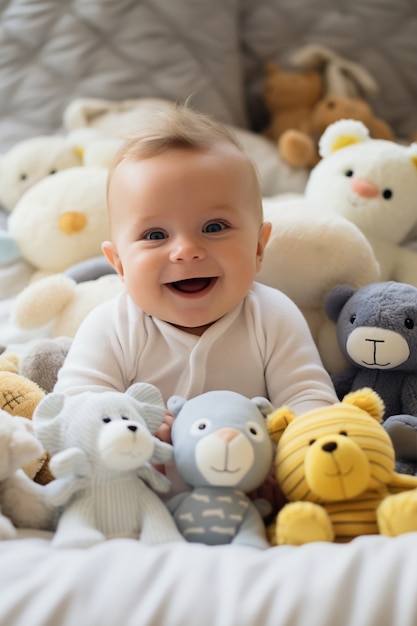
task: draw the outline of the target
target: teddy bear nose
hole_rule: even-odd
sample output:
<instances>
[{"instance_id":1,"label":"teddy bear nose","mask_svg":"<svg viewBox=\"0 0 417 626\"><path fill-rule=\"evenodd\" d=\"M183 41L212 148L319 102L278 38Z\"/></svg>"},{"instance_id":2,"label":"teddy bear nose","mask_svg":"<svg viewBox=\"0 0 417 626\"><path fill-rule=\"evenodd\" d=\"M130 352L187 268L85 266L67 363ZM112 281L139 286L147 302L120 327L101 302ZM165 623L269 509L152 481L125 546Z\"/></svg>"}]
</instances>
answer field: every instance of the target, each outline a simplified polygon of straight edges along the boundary
<instances>
[{"instance_id":1,"label":"teddy bear nose","mask_svg":"<svg viewBox=\"0 0 417 626\"><path fill-rule=\"evenodd\" d=\"M333 452L337 447L337 443L335 442L328 442L322 445L322 450L326 452Z\"/></svg>"},{"instance_id":2,"label":"teddy bear nose","mask_svg":"<svg viewBox=\"0 0 417 626\"><path fill-rule=\"evenodd\" d=\"M135 432L136 432L138 428L136 425L130 425L127 427L130 431Z\"/></svg>"},{"instance_id":3,"label":"teddy bear nose","mask_svg":"<svg viewBox=\"0 0 417 626\"><path fill-rule=\"evenodd\" d=\"M59 226L60 230L69 235L80 232L86 227L87 223L87 217L82 213L74 211L70 212L67 212L61 215L59 219Z\"/></svg>"}]
</instances>

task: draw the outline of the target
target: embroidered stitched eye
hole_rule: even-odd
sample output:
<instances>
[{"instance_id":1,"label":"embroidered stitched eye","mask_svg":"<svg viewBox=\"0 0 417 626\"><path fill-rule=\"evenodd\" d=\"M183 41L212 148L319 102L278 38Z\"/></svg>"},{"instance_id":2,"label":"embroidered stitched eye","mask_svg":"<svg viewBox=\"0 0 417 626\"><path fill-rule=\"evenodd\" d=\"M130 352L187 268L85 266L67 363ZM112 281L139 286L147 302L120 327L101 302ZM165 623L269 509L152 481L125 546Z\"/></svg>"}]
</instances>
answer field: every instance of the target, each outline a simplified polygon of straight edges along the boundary
<instances>
[{"instance_id":1,"label":"embroidered stitched eye","mask_svg":"<svg viewBox=\"0 0 417 626\"><path fill-rule=\"evenodd\" d=\"M250 421L245 424L245 426L246 430L250 437L252 439L259 442L264 440L264 433L257 423L255 422Z\"/></svg>"},{"instance_id":2,"label":"embroidered stitched eye","mask_svg":"<svg viewBox=\"0 0 417 626\"><path fill-rule=\"evenodd\" d=\"M101 420L105 423L107 423L111 422L111 418L110 417L101 418L103 419Z\"/></svg>"},{"instance_id":3,"label":"embroidered stitched eye","mask_svg":"<svg viewBox=\"0 0 417 626\"><path fill-rule=\"evenodd\" d=\"M310 446L314 444L316 440L314 439L312 439L310 440L308 445Z\"/></svg>"},{"instance_id":4,"label":"embroidered stitched eye","mask_svg":"<svg viewBox=\"0 0 417 626\"><path fill-rule=\"evenodd\" d=\"M190 434L194 435L199 436L203 434L208 430L211 425L211 421L203 418L193 423L190 429Z\"/></svg>"},{"instance_id":5,"label":"embroidered stitched eye","mask_svg":"<svg viewBox=\"0 0 417 626\"><path fill-rule=\"evenodd\" d=\"M406 328L411 330L414 326L414 322L413 319L410 318L406 318L404 324Z\"/></svg>"},{"instance_id":6,"label":"embroidered stitched eye","mask_svg":"<svg viewBox=\"0 0 417 626\"><path fill-rule=\"evenodd\" d=\"M350 323L353 324L356 320L356 314L352 314L350 318Z\"/></svg>"},{"instance_id":7,"label":"embroidered stitched eye","mask_svg":"<svg viewBox=\"0 0 417 626\"><path fill-rule=\"evenodd\" d=\"M27 178L27 174L23 173L20 176L20 180L25 181Z\"/></svg>"},{"instance_id":8,"label":"embroidered stitched eye","mask_svg":"<svg viewBox=\"0 0 417 626\"><path fill-rule=\"evenodd\" d=\"M343 430L342 429L339 433L340 435L348 437L346 436L348 436L347 431Z\"/></svg>"},{"instance_id":9,"label":"embroidered stitched eye","mask_svg":"<svg viewBox=\"0 0 417 626\"><path fill-rule=\"evenodd\" d=\"M384 189L382 193L383 198L386 199L391 199L393 195L393 194L392 190L388 189Z\"/></svg>"},{"instance_id":10,"label":"embroidered stitched eye","mask_svg":"<svg viewBox=\"0 0 417 626\"><path fill-rule=\"evenodd\" d=\"M57 173L58 170L56 169L52 169L51 171L50 169L49 175L53 175Z\"/></svg>"},{"instance_id":11,"label":"embroidered stitched eye","mask_svg":"<svg viewBox=\"0 0 417 626\"><path fill-rule=\"evenodd\" d=\"M346 177L352 177L354 173L353 170L350 169L346 171L345 174Z\"/></svg>"},{"instance_id":12,"label":"embroidered stitched eye","mask_svg":"<svg viewBox=\"0 0 417 626\"><path fill-rule=\"evenodd\" d=\"M124 420L129 420L129 418L125 416L121 416L121 419Z\"/></svg>"}]
</instances>

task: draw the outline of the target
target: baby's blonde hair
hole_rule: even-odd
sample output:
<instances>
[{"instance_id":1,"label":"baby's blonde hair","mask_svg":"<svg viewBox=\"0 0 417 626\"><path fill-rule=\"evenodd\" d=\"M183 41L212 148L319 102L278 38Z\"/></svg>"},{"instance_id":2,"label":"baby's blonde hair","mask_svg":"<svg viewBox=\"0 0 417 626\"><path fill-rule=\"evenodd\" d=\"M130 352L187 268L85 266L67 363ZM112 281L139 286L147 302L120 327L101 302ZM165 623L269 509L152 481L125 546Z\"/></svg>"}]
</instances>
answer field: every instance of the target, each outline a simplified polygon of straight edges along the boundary
<instances>
[{"instance_id":1,"label":"baby's blonde hair","mask_svg":"<svg viewBox=\"0 0 417 626\"><path fill-rule=\"evenodd\" d=\"M192 109L186 104L167 104L167 106L157 110L149 122L128 135L125 141L116 154L109 169L107 184L108 189L115 168L125 159L139 160L154 157L172 149L208 150L219 145L232 146L245 155L245 151L235 135L227 127L208 116ZM255 176L259 183L256 167L252 164ZM247 162L251 163L249 157Z\"/></svg>"}]
</instances>

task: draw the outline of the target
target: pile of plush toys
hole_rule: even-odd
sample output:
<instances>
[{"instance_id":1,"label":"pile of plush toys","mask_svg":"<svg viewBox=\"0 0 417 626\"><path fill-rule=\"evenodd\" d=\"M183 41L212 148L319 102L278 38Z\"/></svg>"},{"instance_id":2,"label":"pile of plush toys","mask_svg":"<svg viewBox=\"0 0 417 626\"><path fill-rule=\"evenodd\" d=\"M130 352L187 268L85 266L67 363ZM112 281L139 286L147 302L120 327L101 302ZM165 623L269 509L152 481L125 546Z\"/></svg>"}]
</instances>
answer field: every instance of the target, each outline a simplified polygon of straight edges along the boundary
<instances>
[{"instance_id":1,"label":"pile of plush toys","mask_svg":"<svg viewBox=\"0 0 417 626\"><path fill-rule=\"evenodd\" d=\"M161 443L154 435L166 412L159 391L149 385L134 385L123 394L111 393L65 398L53 392L56 378L78 326L93 307L120 292L123 284L101 254L101 242L108 237L105 191L108 166L121 141L121 133L142 122L158 107L173 104L153 99L115 103L91 99L72 103L66 113L67 136L34 138L17 145L0 158L0 200L9 217L0 235L0 302L10 302L10 319L17 329L35 333L17 354L6 345L0 357L0 443L2 454L0 485L0 539L12 538L20 526L54 531L53 546L88 546L116 536L130 536L151 544L166 541L196 541L212 545L231 543L261 548L284 543L297 545L312 541L347 541L363 533L394 535L417 530L417 252L405 242L417 234L417 144L397 142L390 127L375 115L359 92L330 93L323 72L311 67L288 72L271 63L266 68L264 97L271 121L256 147L258 156L270 160L261 172L265 218L273 224L259 280L288 294L304 313L324 363L332 377L340 403L296 418L287 407L272 407L265 398L249 399L228 391L211 392L191 399L172 397L167 406L175 417L171 445ZM247 497L264 482L272 464L287 503L266 531L264 520L268 510L264 503ZM307 167L302 193L273 195L268 192L272 166L285 162L291 171ZM172 500L165 500L170 481L153 467L173 458L187 489ZM358 85L358 68L343 64L343 75L354 75L353 85ZM362 88L372 90L367 76L361 76ZM109 501L124 515L113 516ZM227 473L228 462L240 470ZM242 144L250 139L241 130Z\"/></svg>"}]
</instances>

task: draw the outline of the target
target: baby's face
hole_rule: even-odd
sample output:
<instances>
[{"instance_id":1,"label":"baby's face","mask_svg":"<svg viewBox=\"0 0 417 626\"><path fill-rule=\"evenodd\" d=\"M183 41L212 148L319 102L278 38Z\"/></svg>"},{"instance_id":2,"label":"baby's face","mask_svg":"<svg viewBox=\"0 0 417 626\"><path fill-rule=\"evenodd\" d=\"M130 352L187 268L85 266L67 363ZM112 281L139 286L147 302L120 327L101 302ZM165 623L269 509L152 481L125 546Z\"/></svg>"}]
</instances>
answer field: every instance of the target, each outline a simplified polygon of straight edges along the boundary
<instances>
[{"instance_id":1,"label":"baby's face","mask_svg":"<svg viewBox=\"0 0 417 626\"><path fill-rule=\"evenodd\" d=\"M259 268L269 233L269 224L262 225L259 193L254 171L245 157L232 147L221 147L207 152L179 149L171 150L155 157L137 161L124 160L115 168L109 189L109 201L112 241L102 245L104 253L123 279L128 293L136 304L147 313L188 331L198 334L235 307L247 294Z\"/></svg>"}]
</instances>

